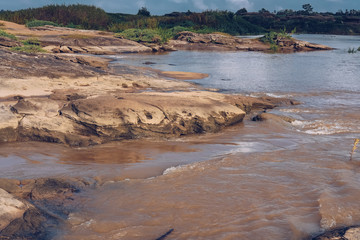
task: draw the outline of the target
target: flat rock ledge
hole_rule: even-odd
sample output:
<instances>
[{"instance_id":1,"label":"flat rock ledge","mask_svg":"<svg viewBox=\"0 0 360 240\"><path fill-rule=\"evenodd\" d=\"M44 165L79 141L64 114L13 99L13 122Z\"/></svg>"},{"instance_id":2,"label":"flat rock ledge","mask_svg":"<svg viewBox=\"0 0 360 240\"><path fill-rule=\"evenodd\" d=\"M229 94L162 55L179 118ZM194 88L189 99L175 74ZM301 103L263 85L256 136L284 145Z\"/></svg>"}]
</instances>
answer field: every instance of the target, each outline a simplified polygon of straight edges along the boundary
<instances>
[{"instance_id":1,"label":"flat rock ledge","mask_svg":"<svg viewBox=\"0 0 360 240\"><path fill-rule=\"evenodd\" d=\"M228 126L241 122L247 113L253 110L259 110L270 109L283 102L278 99L274 100L252 98L236 95L226 95L218 93L202 91L185 92L181 91L168 93L160 92L124 93L125 92L88 96L79 92L72 92L68 90L55 90L52 94L46 97L26 97L16 96L0 103L0 142L29 141L38 141L60 143L70 146L81 147L105 143L111 141L149 137L158 138L178 137L184 135L216 132ZM291 100L284 100L285 104L292 104Z\"/></svg>"},{"instance_id":2,"label":"flat rock ledge","mask_svg":"<svg viewBox=\"0 0 360 240\"><path fill-rule=\"evenodd\" d=\"M8 179L0 179L0 239L28 240L47 239L52 239L67 218L70 212L76 211L77 206L74 200L74 194L91 184L82 180L72 179L65 180L63 179L41 178L43 179L20 180Z\"/></svg>"}]
</instances>

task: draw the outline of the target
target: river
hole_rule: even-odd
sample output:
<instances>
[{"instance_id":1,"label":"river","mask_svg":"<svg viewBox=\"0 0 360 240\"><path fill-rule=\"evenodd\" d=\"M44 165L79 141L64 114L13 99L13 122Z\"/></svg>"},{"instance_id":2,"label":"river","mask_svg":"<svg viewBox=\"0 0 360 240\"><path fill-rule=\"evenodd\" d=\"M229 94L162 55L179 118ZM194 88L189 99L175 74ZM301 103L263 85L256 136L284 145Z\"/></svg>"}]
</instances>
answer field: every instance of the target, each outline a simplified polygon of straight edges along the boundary
<instances>
[{"instance_id":1,"label":"river","mask_svg":"<svg viewBox=\"0 0 360 240\"><path fill-rule=\"evenodd\" d=\"M360 152L356 152L350 162L350 153L355 138L360 138L360 52L351 54L346 50L360 47L360 36L297 35L296 38L330 46L337 49L328 51L288 54L268 54L253 52L198 52L180 51L162 55L129 55L117 56L116 64L143 66L145 62L154 62L150 66L161 70L199 72L211 74L208 78L193 81L207 88L216 88L229 94L238 93L254 96L288 97L300 101L300 105L276 108L270 112L295 118L292 124L267 121L263 122L253 122L249 120L218 133L187 137L166 141L142 140L128 141L81 149L70 149L56 145L40 143L17 143L5 144L0 148L1 176L11 178L31 178L49 176L97 177L103 179L104 185L80 193L78 197L81 204L78 211L70 214L67 227L56 239L156 239L169 231L168 239L303 239L320 233L330 228L360 224Z\"/></svg>"}]
</instances>

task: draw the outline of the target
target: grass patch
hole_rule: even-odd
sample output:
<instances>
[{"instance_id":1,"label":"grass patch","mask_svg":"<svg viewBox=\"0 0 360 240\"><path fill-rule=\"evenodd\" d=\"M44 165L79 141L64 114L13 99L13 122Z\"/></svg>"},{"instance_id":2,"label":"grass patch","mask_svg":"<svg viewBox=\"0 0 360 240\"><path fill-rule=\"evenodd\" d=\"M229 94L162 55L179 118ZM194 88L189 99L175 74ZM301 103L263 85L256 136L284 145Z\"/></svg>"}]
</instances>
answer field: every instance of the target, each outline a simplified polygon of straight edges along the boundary
<instances>
[{"instance_id":1,"label":"grass patch","mask_svg":"<svg viewBox=\"0 0 360 240\"><path fill-rule=\"evenodd\" d=\"M37 53L46 52L40 45L40 41L36 38L29 38L29 39L21 41L21 42L23 45L24 46L12 47L11 49L12 51L30 53Z\"/></svg>"},{"instance_id":2,"label":"grass patch","mask_svg":"<svg viewBox=\"0 0 360 240\"><path fill-rule=\"evenodd\" d=\"M55 26L59 26L58 24L50 21L37 20L33 20L28 22L24 25L29 28L43 26L48 25Z\"/></svg>"},{"instance_id":3,"label":"grass patch","mask_svg":"<svg viewBox=\"0 0 360 240\"><path fill-rule=\"evenodd\" d=\"M32 38L25 40L21 41L24 45L25 46L32 45L36 46L40 46L40 41L36 38Z\"/></svg>"},{"instance_id":4,"label":"grass patch","mask_svg":"<svg viewBox=\"0 0 360 240\"><path fill-rule=\"evenodd\" d=\"M8 33L2 30L0 30L0 37L4 37L15 40L17 39L15 35L11 34Z\"/></svg>"},{"instance_id":5,"label":"grass patch","mask_svg":"<svg viewBox=\"0 0 360 240\"><path fill-rule=\"evenodd\" d=\"M32 53L36 53L47 52L39 46L35 45L23 45L25 46L17 47L12 47L11 50L14 51L19 52Z\"/></svg>"}]
</instances>

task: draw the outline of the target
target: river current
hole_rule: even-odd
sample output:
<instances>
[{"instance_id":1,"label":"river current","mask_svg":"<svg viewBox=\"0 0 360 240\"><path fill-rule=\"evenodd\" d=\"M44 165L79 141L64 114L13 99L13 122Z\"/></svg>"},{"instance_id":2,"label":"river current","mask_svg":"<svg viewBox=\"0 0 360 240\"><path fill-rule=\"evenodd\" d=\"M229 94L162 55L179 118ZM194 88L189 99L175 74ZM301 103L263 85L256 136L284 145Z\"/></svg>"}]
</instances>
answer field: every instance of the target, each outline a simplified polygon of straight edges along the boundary
<instances>
[{"instance_id":1,"label":"river current","mask_svg":"<svg viewBox=\"0 0 360 240\"><path fill-rule=\"evenodd\" d=\"M268 121L262 122L253 122L249 120L218 133L187 137L165 141L144 140L119 142L83 149L70 149L56 145L40 143L21 143L3 144L0 148L0 173L3 178L30 178L52 176L98 177L106 184L80 193L77 200L81 202L78 211L70 214L67 226L56 239L156 239L168 232L167 239L305 239L332 228L360 224L360 152L355 152L351 161L350 154L355 138L360 138L360 53L348 53L348 49L360 47L360 36L296 35L298 39L327 45L337 49L328 51L288 54L268 54L253 52L200 52L180 51L162 55L129 55L117 56L116 64L143 66L145 62L152 62L151 67L169 71L201 72L210 74L209 78L193 81L207 88L216 88L229 94L238 93L254 96L288 97L300 101L300 105L276 108L271 113L283 115L296 119L292 124Z\"/></svg>"}]
</instances>

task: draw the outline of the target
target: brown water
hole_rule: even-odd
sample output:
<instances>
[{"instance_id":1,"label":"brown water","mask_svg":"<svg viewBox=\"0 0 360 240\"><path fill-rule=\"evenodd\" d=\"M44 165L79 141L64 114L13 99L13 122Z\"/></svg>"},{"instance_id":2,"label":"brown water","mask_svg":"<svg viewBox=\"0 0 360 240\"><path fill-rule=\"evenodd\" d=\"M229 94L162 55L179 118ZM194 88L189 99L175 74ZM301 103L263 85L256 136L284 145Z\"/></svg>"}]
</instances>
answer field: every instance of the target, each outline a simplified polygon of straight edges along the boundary
<instances>
[{"instance_id":1,"label":"brown water","mask_svg":"<svg viewBox=\"0 0 360 240\"><path fill-rule=\"evenodd\" d=\"M156 239L173 229L166 239L304 239L335 227L360 224L360 152L354 152L353 161L349 160L354 139L360 137L360 55L347 55L346 47L354 42L335 38L337 45L346 44L344 48L329 52L272 56L255 53L228 53L242 61L249 61L249 56L255 58L261 57L280 63L294 65L289 71L289 66L277 65L277 75L272 71L264 75L263 64L259 65L262 71L256 71L256 66L242 68L238 65L234 72L240 73L251 71L243 75L265 76L265 90L256 87L259 82L255 80L244 85L241 79L225 81L216 78L217 68L212 69L208 85L220 84L224 90L258 95L285 96L301 101L302 105L277 108L272 113L289 116L297 120L293 124L274 122L245 122L215 134L207 134L163 141L143 140L129 141L82 149L71 149L56 145L39 143L0 144L0 177L17 178L31 178L47 176L73 176L98 179L101 184L83 191L76 198L81 207L70 215L66 227L56 239ZM287 81L292 70L299 74ZM316 61L328 67L319 69L315 64ZM215 54L194 52L195 60L202 54ZM312 78L306 72L315 73ZM326 74L331 68L332 76ZM184 67L183 71L194 71ZM299 60L305 67L299 67ZM296 59L289 63L289 58ZM275 66L273 62L266 63Z\"/></svg>"}]
</instances>

